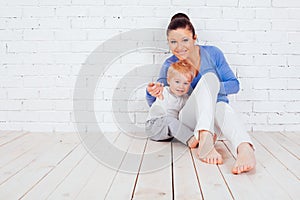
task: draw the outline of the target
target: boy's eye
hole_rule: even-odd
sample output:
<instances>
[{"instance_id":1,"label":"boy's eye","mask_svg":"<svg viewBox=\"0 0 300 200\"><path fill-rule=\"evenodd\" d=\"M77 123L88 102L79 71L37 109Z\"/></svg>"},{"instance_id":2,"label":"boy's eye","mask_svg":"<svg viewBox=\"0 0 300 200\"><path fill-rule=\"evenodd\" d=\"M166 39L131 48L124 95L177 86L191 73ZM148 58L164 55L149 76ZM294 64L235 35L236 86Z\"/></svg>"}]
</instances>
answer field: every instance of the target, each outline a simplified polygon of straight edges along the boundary
<instances>
[{"instance_id":1,"label":"boy's eye","mask_svg":"<svg viewBox=\"0 0 300 200\"><path fill-rule=\"evenodd\" d=\"M171 44L176 44L176 41L170 41Z\"/></svg>"},{"instance_id":2,"label":"boy's eye","mask_svg":"<svg viewBox=\"0 0 300 200\"><path fill-rule=\"evenodd\" d=\"M186 82L185 81L184 85L188 85L190 83Z\"/></svg>"},{"instance_id":3,"label":"boy's eye","mask_svg":"<svg viewBox=\"0 0 300 200\"><path fill-rule=\"evenodd\" d=\"M183 40L184 42L188 42L190 40L188 38L184 38Z\"/></svg>"},{"instance_id":4,"label":"boy's eye","mask_svg":"<svg viewBox=\"0 0 300 200\"><path fill-rule=\"evenodd\" d=\"M179 81L175 81L175 83L179 83Z\"/></svg>"}]
</instances>

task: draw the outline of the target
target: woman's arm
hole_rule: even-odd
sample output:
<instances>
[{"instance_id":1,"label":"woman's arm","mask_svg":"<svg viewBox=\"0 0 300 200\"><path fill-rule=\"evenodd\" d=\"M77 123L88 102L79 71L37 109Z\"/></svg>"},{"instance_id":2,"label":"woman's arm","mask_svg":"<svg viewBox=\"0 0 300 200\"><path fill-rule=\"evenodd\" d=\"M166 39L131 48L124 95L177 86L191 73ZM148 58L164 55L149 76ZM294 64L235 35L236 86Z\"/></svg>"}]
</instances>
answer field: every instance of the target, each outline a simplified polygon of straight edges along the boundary
<instances>
[{"instance_id":1,"label":"woman's arm","mask_svg":"<svg viewBox=\"0 0 300 200\"><path fill-rule=\"evenodd\" d=\"M151 107L154 102L155 102L156 98L157 97L152 96L148 91L148 89L146 89L146 100L149 106Z\"/></svg>"},{"instance_id":2,"label":"woman's arm","mask_svg":"<svg viewBox=\"0 0 300 200\"><path fill-rule=\"evenodd\" d=\"M226 95L229 94L234 94L238 92L239 90L239 82L228 64L221 50L215 47L215 56L216 60L217 72L219 76L220 80L220 89L219 93L222 94Z\"/></svg>"}]
</instances>

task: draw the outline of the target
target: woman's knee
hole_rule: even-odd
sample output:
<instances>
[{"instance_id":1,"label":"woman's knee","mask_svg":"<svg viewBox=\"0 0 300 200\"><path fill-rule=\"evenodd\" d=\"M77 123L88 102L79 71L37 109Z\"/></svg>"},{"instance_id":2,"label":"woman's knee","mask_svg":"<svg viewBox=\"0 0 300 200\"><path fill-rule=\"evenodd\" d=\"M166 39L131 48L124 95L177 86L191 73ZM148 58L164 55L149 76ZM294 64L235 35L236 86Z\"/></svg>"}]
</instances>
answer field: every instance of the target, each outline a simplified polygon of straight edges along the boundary
<instances>
[{"instance_id":1,"label":"woman's knee","mask_svg":"<svg viewBox=\"0 0 300 200\"><path fill-rule=\"evenodd\" d=\"M201 79L205 80L206 84L207 83L211 86L215 86L215 88L219 88L220 86L220 82L218 77L215 73L211 72L207 72L209 73L204 74Z\"/></svg>"}]
</instances>

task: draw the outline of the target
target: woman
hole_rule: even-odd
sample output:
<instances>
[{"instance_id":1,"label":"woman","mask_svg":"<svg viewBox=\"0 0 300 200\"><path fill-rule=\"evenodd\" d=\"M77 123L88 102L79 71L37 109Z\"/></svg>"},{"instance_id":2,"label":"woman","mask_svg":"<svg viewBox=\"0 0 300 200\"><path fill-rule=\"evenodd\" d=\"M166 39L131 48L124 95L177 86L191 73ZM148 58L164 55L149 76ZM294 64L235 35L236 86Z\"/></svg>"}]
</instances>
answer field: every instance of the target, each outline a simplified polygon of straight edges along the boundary
<instances>
[{"instance_id":1,"label":"woman","mask_svg":"<svg viewBox=\"0 0 300 200\"><path fill-rule=\"evenodd\" d=\"M149 106L161 95L163 85L167 85L167 81L166 77L168 69L171 64L180 60L185 60L191 63L194 68L193 70L196 75L191 84L193 90L188 100L182 109L179 114L179 119L182 123L182 126L187 126L191 131L187 133L182 131L180 134L190 134L190 138L186 143L189 147L194 148L198 145L197 154L202 161L211 164L222 164L223 160L221 156L214 147L215 133L219 134L221 133L233 144L237 151L237 158L232 169L232 173L238 174L252 170L255 166L256 162L254 154L253 144L248 134L231 107L228 103L227 95L237 93L239 89L239 83L225 59L223 54L218 48L211 46L202 46L196 44L197 36L188 16L182 13L177 13L172 18L167 30L167 36L169 47L173 55L165 61L160 72L159 78L155 84L148 85L147 90L147 99Z\"/></svg>"}]
</instances>

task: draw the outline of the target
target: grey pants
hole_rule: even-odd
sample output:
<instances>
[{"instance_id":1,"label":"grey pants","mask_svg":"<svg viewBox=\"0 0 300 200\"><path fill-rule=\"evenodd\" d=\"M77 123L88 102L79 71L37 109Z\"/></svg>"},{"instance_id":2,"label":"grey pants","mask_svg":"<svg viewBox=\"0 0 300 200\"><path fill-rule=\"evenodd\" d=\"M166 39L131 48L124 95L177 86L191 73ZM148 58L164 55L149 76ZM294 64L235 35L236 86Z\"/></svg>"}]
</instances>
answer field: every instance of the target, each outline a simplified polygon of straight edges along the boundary
<instances>
[{"instance_id":1,"label":"grey pants","mask_svg":"<svg viewBox=\"0 0 300 200\"><path fill-rule=\"evenodd\" d=\"M152 140L156 141L160 141L170 139L174 137L175 138L184 144L187 144L187 141L194 135L193 131L186 126L180 121L176 118L172 117L165 116L165 117L156 118L146 121L145 128L146 133L149 137Z\"/></svg>"}]
</instances>

